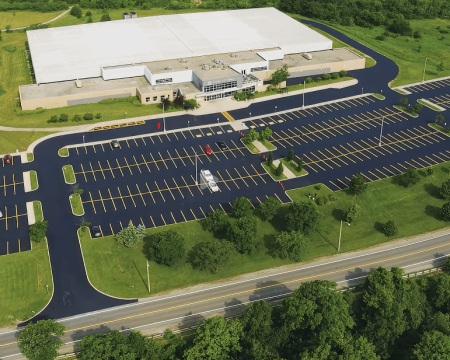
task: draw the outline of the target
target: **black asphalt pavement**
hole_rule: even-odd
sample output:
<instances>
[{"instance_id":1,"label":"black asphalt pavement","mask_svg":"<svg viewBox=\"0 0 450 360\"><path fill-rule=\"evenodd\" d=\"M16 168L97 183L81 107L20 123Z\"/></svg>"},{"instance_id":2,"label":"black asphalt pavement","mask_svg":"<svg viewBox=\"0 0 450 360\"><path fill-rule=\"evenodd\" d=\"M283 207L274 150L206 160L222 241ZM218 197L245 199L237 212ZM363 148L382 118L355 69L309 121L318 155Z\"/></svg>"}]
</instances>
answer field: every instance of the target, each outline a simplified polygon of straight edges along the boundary
<instances>
[{"instance_id":1,"label":"black asphalt pavement","mask_svg":"<svg viewBox=\"0 0 450 360\"><path fill-rule=\"evenodd\" d=\"M105 236L115 233L132 220L135 225L142 223L147 227L157 226L201 218L213 209L222 208L229 212L231 202L238 196L247 196L255 206L267 196L277 197L281 202L289 202L281 184L272 181L261 166L262 155L253 155L240 143L241 135L238 131L229 133L229 123L221 113L195 117L187 114L166 119L166 130L183 129L171 134L156 134L161 119L146 121L146 125L54 137L39 144L35 149L35 161L23 165L15 156L15 165L0 168L0 186L5 177L6 197L3 193L5 187L0 187L0 211L5 206L8 212L8 221L0 220L0 254L5 254L7 242L11 253L19 250L17 239L21 238L21 250L27 250L25 201L38 200L42 202L45 219L49 221L48 240L55 286L54 296L50 304L37 318L61 318L133 302L111 298L101 294L91 287L87 280L76 233L80 218L73 216L68 199L73 187L65 184L61 168L66 164L73 164L79 187L85 190L82 196L86 213L84 219L100 226ZM425 107L417 119L398 111L393 105L398 104L402 95L390 89L387 84L398 74L398 67L387 58L357 42L323 25L313 24L375 59L377 63L374 67L349 73L358 80L358 84L341 90L331 89L305 94L306 105L336 100L337 103L292 111L302 106L302 96L298 95L252 104L246 109L229 111L236 120L257 116L261 118L245 123L259 130L268 125L273 131L272 144L276 146L275 158L284 157L290 149L294 149L296 157L303 156L308 176L283 182L284 189L291 189L322 182L333 190L345 188L352 174L359 172L371 181L401 173L409 166L424 167L450 160L445 136L427 126L437 113ZM137 138L119 142L122 148L113 150L108 144L78 146L70 151L69 157L61 158L56 153L63 146L83 143L83 135L85 143L132 136ZM420 98L433 98L450 94L450 82L440 81L438 86L415 92L408 96L412 105ZM212 193L204 186L195 184L195 163L197 157L198 169L209 169L216 178L221 192ZM37 170L40 189L27 194L23 193L23 184L18 184L13 195L14 182L22 182L22 171ZM387 98L382 101L370 95L350 100L337 100L371 92L383 93ZM215 144L218 140L225 141L230 149L221 152ZM214 149L214 155L206 156L201 149L208 144ZM189 126L209 125L201 130L185 129ZM378 146L382 121L383 125L382 147ZM278 115L271 115L276 111L288 111ZM303 79L289 79L299 82Z\"/></svg>"}]
</instances>

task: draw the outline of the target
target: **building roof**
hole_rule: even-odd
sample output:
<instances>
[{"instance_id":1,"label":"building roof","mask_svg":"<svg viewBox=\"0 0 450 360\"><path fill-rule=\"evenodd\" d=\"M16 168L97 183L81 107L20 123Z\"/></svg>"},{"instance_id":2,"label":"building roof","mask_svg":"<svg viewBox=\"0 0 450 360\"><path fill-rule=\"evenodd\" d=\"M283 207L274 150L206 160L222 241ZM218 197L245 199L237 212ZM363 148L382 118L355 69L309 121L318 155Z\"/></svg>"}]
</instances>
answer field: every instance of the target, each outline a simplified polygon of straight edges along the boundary
<instances>
[{"instance_id":1,"label":"building roof","mask_svg":"<svg viewBox=\"0 0 450 360\"><path fill-rule=\"evenodd\" d=\"M167 15L86 24L27 31L28 39L37 83L45 83L95 77L101 76L101 66L111 66L203 56L244 51L255 49L281 48L285 54L318 51L332 48L332 41L274 8L251 9Z\"/></svg>"}]
</instances>

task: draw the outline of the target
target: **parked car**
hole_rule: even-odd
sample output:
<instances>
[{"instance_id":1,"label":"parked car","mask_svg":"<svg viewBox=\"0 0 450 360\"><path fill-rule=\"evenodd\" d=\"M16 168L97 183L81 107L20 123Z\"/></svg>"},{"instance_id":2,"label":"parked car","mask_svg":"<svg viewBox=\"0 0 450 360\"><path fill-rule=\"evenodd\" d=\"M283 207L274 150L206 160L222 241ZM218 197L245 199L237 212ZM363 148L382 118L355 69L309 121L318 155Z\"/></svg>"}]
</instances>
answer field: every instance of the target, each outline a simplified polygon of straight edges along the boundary
<instances>
[{"instance_id":1,"label":"parked car","mask_svg":"<svg viewBox=\"0 0 450 360\"><path fill-rule=\"evenodd\" d=\"M111 146L114 148L119 148L120 146L118 141L116 140L112 140L111 142Z\"/></svg>"},{"instance_id":2,"label":"parked car","mask_svg":"<svg viewBox=\"0 0 450 360\"><path fill-rule=\"evenodd\" d=\"M96 225L92 225L94 226L91 226L91 230L92 236L96 238L97 237L101 237L102 235L100 229L100 227Z\"/></svg>"},{"instance_id":3,"label":"parked car","mask_svg":"<svg viewBox=\"0 0 450 360\"><path fill-rule=\"evenodd\" d=\"M209 145L206 145L204 148L204 152L208 155L212 155L213 153L213 151Z\"/></svg>"},{"instance_id":4,"label":"parked car","mask_svg":"<svg viewBox=\"0 0 450 360\"><path fill-rule=\"evenodd\" d=\"M216 192L220 190L219 189L217 185L214 181L210 181L212 182L208 182L208 185L212 192Z\"/></svg>"},{"instance_id":5,"label":"parked car","mask_svg":"<svg viewBox=\"0 0 450 360\"><path fill-rule=\"evenodd\" d=\"M210 172L209 170L201 170L200 173L200 175L202 179L211 190L212 192L216 192L220 190L214 180L214 178Z\"/></svg>"},{"instance_id":6,"label":"parked car","mask_svg":"<svg viewBox=\"0 0 450 360\"><path fill-rule=\"evenodd\" d=\"M227 150L228 148L226 144L224 143L226 142L220 141L218 142L217 143L218 147L223 151Z\"/></svg>"},{"instance_id":7,"label":"parked car","mask_svg":"<svg viewBox=\"0 0 450 360\"><path fill-rule=\"evenodd\" d=\"M6 164L10 164L12 163L12 159L11 155L8 154L4 156L3 159L4 163Z\"/></svg>"}]
</instances>

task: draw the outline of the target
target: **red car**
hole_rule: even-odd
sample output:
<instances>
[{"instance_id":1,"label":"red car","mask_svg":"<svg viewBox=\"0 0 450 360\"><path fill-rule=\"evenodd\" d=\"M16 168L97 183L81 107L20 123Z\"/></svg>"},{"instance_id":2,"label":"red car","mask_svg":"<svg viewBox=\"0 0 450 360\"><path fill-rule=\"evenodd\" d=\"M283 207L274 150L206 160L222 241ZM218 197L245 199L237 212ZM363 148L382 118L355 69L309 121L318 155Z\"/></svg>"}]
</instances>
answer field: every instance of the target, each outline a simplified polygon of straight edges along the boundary
<instances>
[{"instance_id":1,"label":"red car","mask_svg":"<svg viewBox=\"0 0 450 360\"><path fill-rule=\"evenodd\" d=\"M213 153L213 151L209 145L206 145L204 148L204 152L208 155L212 155Z\"/></svg>"},{"instance_id":2,"label":"red car","mask_svg":"<svg viewBox=\"0 0 450 360\"><path fill-rule=\"evenodd\" d=\"M12 163L12 159L11 155L7 154L9 155L5 155L3 159L3 160L5 164L8 164Z\"/></svg>"}]
</instances>

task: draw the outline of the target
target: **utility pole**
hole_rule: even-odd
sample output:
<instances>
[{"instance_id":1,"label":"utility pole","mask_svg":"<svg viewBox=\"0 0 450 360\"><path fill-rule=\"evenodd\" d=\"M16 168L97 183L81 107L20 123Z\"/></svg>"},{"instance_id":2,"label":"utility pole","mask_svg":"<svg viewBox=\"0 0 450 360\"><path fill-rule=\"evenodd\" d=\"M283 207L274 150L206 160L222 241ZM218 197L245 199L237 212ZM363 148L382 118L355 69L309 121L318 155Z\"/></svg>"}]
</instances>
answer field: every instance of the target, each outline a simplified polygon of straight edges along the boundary
<instances>
[{"instance_id":1,"label":"utility pole","mask_svg":"<svg viewBox=\"0 0 450 360\"><path fill-rule=\"evenodd\" d=\"M384 115L382 118L381 130L380 133L379 145L381 148L382 143L381 141L382 139L383 124L384 122Z\"/></svg>"},{"instance_id":2,"label":"utility pole","mask_svg":"<svg viewBox=\"0 0 450 360\"><path fill-rule=\"evenodd\" d=\"M163 124L164 132L166 132L165 124L164 109L164 102L162 103L163 107Z\"/></svg>"},{"instance_id":3,"label":"utility pole","mask_svg":"<svg viewBox=\"0 0 450 360\"><path fill-rule=\"evenodd\" d=\"M424 69L422 82L424 82L424 78L426 69L427 58L426 57L425 62Z\"/></svg>"},{"instance_id":4,"label":"utility pole","mask_svg":"<svg viewBox=\"0 0 450 360\"><path fill-rule=\"evenodd\" d=\"M303 96L303 100L302 109L304 109L305 103L305 91L306 83L304 79L304 87Z\"/></svg>"},{"instance_id":5,"label":"utility pole","mask_svg":"<svg viewBox=\"0 0 450 360\"><path fill-rule=\"evenodd\" d=\"M150 294L150 283L149 272L149 268L148 259L147 261L147 268L148 284L148 290Z\"/></svg>"},{"instance_id":6,"label":"utility pole","mask_svg":"<svg viewBox=\"0 0 450 360\"><path fill-rule=\"evenodd\" d=\"M341 219L340 232L339 237L338 252L340 251L341 238L342 228L342 221Z\"/></svg>"}]
</instances>

